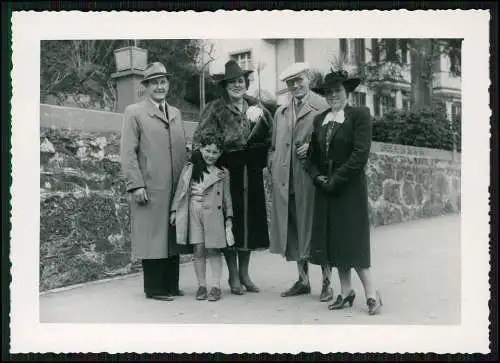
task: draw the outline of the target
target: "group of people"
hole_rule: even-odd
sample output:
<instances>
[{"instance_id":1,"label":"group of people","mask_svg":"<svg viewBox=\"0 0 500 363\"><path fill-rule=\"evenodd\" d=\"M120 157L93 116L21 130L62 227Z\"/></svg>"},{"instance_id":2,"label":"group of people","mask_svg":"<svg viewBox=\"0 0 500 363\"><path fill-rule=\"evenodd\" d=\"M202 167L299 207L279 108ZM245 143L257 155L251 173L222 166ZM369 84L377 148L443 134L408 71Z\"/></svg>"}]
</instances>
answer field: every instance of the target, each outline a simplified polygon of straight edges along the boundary
<instances>
[{"instance_id":1,"label":"group of people","mask_svg":"<svg viewBox=\"0 0 500 363\"><path fill-rule=\"evenodd\" d=\"M324 77L321 88L311 89L308 63L295 63L282 72L280 79L285 82L291 95L290 100L272 113L261 101L247 95L250 71L244 70L233 60L226 62L224 74L219 76L221 96L203 107L189 151L180 110L165 102L169 89L169 74L163 64L155 61L145 69L143 83L146 90L146 99L125 109L121 145L121 158L131 210L132 258L142 260L144 276L144 291L147 298L169 301L185 294L179 287L179 259L182 254L193 253L195 272L198 284L196 299L216 301L222 297L221 280L224 256L228 270L230 292L236 295L260 292L250 276L249 267L252 250L266 249L297 263L298 280L280 296L288 297L311 293L308 264L321 265L322 285L320 301L329 302L328 309L335 310L354 305L355 293L351 284L351 270L355 268L363 285L369 315L380 313L382 301L370 274L370 240L367 187L365 172L371 145L371 119L368 107L350 107L347 96L361 83L359 79L349 77L345 71L332 71ZM266 169L271 180L272 206L268 225L264 179ZM333 266L338 270L341 290L335 300L331 280ZM207 282L207 260L211 271L209 286Z\"/></svg>"}]
</instances>

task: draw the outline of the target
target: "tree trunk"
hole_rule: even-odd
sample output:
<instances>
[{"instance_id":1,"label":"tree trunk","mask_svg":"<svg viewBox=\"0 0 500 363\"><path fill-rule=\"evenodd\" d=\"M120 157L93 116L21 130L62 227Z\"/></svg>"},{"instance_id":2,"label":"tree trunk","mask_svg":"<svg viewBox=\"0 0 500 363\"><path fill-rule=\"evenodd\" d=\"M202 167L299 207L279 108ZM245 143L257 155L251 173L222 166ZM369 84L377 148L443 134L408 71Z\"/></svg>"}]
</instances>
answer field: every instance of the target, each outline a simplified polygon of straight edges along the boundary
<instances>
[{"instance_id":1,"label":"tree trunk","mask_svg":"<svg viewBox=\"0 0 500 363\"><path fill-rule=\"evenodd\" d=\"M432 46L431 39L413 39L411 48L411 81L412 105L413 109L417 109L431 105L431 90L432 84L431 79L431 75L428 70L429 68L426 63L430 58L432 50Z\"/></svg>"}]
</instances>

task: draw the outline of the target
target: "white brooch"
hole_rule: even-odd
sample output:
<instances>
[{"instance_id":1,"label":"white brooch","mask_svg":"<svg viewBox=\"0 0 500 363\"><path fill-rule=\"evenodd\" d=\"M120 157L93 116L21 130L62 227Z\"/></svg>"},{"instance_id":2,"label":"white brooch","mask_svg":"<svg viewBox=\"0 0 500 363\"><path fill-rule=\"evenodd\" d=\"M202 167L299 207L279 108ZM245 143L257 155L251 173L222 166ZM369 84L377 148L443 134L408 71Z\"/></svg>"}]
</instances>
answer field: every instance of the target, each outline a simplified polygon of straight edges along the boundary
<instances>
[{"instance_id":1,"label":"white brooch","mask_svg":"<svg viewBox=\"0 0 500 363\"><path fill-rule=\"evenodd\" d=\"M259 118L263 116L263 112L262 109L256 106L251 106L247 109L246 114L246 116L248 120L252 122L256 122Z\"/></svg>"}]
</instances>

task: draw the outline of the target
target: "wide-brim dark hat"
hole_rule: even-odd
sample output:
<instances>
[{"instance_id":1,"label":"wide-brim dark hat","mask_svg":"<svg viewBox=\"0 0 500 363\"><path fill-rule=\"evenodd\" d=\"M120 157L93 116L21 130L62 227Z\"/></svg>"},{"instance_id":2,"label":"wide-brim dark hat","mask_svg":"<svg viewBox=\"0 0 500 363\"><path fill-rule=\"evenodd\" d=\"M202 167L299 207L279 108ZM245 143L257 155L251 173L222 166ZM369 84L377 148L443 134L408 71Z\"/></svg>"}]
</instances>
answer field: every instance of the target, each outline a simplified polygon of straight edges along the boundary
<instances>
[{"instance_id":1,"label":"wide-brim dark hat","mask_svg":"<svg viewBox=\"0 0 500 363\"><path fill-rule=\"evenodd\" d=\"M214 78L220 83L224 83L230 80L238 78L243 75L246 79L247 78L249 74L253 73L253 70L243 70L236 61L232 60L229 60L225 65L225 73L221 74L214 75Z\"/></svg>"},{"instance_id":2,"label":"wide-brim dark hat","mask_svg":"<svg viewBox=\"0 0 500 363\"><path fill-rule=\"evenodd\" d=\"M331 71L330 73L326 74L319 86L313 89L317 93L323 95L327 94L329 90L339 83L343 84L346 92L350 93L358 87L361 82L361 78L354 77L350 78L346 70L340 71Z\"/></svg>"},{"instance_id":3,"label":"wide-brim dark hat","mask_svg":"<svg viewBox=\"0 0 500 363\"><path fill-rule=\"evenodd\" d=\"M147 65L145 69L144 68L143 78L140 83L143 83L155 78L163 77L167 77L172 75L172 73L168 72L167 72L166 68L162 63L158 62L154 62Z\"/></svg>"}]
</instances>

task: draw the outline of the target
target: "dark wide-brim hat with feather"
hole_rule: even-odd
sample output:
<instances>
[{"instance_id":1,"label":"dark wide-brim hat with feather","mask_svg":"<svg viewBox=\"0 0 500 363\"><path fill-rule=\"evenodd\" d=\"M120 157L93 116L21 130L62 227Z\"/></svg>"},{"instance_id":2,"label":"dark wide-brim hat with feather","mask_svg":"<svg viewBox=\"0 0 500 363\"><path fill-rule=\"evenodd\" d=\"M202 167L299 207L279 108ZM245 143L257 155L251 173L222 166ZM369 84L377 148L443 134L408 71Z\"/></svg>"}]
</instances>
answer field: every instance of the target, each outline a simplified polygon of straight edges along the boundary
<instances>
[{"instance_id":1,"label":"dark wide-brim hat with feather","mask_svg":"<svg viewBox=\"0 0 500 363\"><path fill-rule=\"evenodd\" d=\"M351 93L353 91L358 87L361 82L361 78L354 77L350 78L346 70L334 71L332 70L330 73L326 74L318 86L312 89L317 93L324 96L324 95L328 94L330 90L340 83L343 85L347 93Z\"/></svg>"},{"instance_id":2,"label":"dark wide-brim hat with feather","mask_svg":"<svg viewBox=\"0 0 500 363\"><path fill-rule=\"evenodd\" d=\"M254 71L250 70L244 70L239 66L237 62L233 60L229 60L225 65L225 72L222 74L218 74L214 75L214 79L215 78L219 84L226 83L226 82L241 77L239 76L244 76L246 79Z\"/></svg>"}]
</instances>

